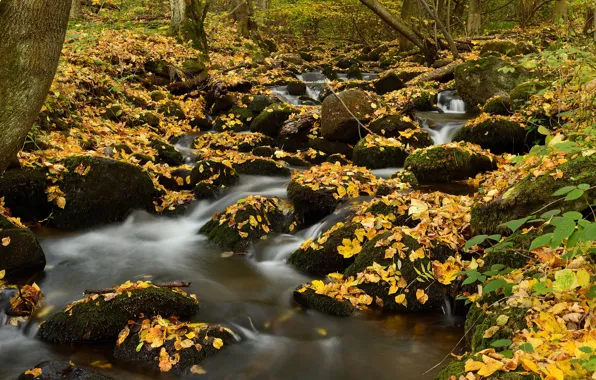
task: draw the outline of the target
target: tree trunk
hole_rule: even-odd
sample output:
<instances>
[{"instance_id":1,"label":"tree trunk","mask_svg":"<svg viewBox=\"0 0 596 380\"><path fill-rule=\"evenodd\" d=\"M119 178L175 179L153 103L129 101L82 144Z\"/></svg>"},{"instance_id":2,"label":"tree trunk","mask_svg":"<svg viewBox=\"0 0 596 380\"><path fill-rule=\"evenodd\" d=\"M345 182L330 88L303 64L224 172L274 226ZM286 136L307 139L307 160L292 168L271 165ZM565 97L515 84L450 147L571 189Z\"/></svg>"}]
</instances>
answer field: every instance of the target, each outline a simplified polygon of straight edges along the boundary
<instances>
[{"instance_id":1,"label":"tree trunk","mask_svg":"<svg viewBox=\"0 0 596 380\"><path fill-rule=\"evenodd\" d=\"M567 16L568 4L567 0L556 0L555 3L553 19L554 23L567 22Z\"/></svg>"},{"instance_id":2,"label":"tree trunk","mask_svg":"<svg viewBox=\"0 0 596 380\"><path fill-rule=\"evenodd\" d=\"M416 0L404 0L402 5L401 16L405 23L411 25L411 21L416 14ZM407 51L411 49L411 43L405 35L400 35L399 42L400 40L400 51Z\"/></svg>"},{"instance_id":3,"label":"tree trunk","mask_svg":"<svg viewBox=\"0 0 596 380\"><path fill-rule=\"evenodd\" d=\"M360 2L376 14L386 23L410 41L422 51L425 56L427 62L431 63L435 61L437 56L437 48L432 42L425 38L419 36L401 19L392 15L385 7L376 0L360 0Z\"/></svg>"},{"instance_id":4,"label":"tree trunk","mask_svg":"<svg viewBox=\"0 0 596 380\"><path fill-rule=\"evenodd\" d=\"M480 34L482 25L481 20L481 0L470 0L468 18L468 26L467 31L469 36L474 36Z\"/></svg>"},{"instance_id":5,"label":"tree trunk","mask_svg":"<svg viewBox=\"0 0 596 380\"><path fill-rule=\"evenodd\" d=\"M596 30L595 15L595 10L592 8L588 8L586 14L586 18L583 30L584 35L589 35L592 30Z\"/></svg>"},{"instance_id":6,"label":"tree trunk","mask_svg":"<svg viewBox=\"0 0 596 380\"><path fill-rule=\"evenodd\" d=\"M65 35L72 0L1 0L0 5L0 84L0 172L4 171L14 159L20 149L42 106L56 71Z\"/></svg>"},{"instance_id":7,"label":"tree trunk","mask_svg":"<svg viewBox=\"0 0 596 380\"><path fill-rule=\"evenodd\" d=\"M455 43L452 37L447 30L443 23L440 19L436 12L433 11L425 0L418 0L423 6L426 10L429 15L434 19L436 25L441 31L447 41L454 58L456 61L459 57L459 53Z\"/></svg>"},{"instance_id":8,"label":"tree trunk","mask_svg":"<svg viewBox=\"0 0 596 380\"><path fill-rule=\"evenodd\" d=\"M82 4L81 5L82 0L72 0L72 3L70 11L70 19L74 20L78 20L81 18Z\"/></svg>"},{"instance_id":9,"label":"tree trunk","mask_svg":"<svg viewBox=\"0 0 596 380\"><path fill-rule=\"evenodd\" d=\"M208 52L208 46L207 35L204 27L204 23L211 1L212 0L170 0L171 14L171 30L173 35L183 41L191 40L194 47L204 52Z\"/></svg>"},{"instance_id":10,"label":"tree trunk","mask_svg":"<svg viewBox=\"0 0 596 380\"><path fill-rule=\"evenodd\" d=\"M260 10L266 10L269 8L270 2L269 0L257 0L257 8Z\"/></svg>"},{"instance_id":11,"label":"tree trunk","mask_svg":"<svg viewBox=\"0 0 596 380\"><path fill-rule=\"evenodd\" d=\"M256 37L257 29L257 25L254 21L253 16L253 7L252 0L232 0L231 3L232 10L231 14L233 19L236 23L238 29L244 38L249 38L253 39Z\"/></svg>"}]
</instances>

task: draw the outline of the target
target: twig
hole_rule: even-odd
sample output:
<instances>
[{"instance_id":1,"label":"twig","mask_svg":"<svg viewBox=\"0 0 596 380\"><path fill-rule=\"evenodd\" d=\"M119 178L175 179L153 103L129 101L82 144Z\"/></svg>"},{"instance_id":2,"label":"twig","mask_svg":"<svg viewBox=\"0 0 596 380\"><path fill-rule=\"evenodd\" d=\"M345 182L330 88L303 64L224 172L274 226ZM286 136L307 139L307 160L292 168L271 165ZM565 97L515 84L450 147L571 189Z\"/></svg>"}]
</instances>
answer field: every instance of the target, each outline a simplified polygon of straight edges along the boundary
<instances>
[{"instance_id":1,"label":"twig","mask_svg":"<svg viewBox=\"0 0 596 380\"><path fill-rule=\"evenodd\" d=\"M177 281L160 283L151 284L157 287L164 288L176 288L189 287L191 284L191 282ZM83 294L105 294L112 293L117 290L113 288L107 288L105 289L86 289Z\"/></svg>"},{"instance_id":2,"label":"twig","mask_svg":"<svg viewBox=\"0 0 596 380\"><path fill-rule=\"evenodd\" d=\"M327 86L330 90L337 98L352 117L356 120L358 124L358 128L359 138L362 139L361 128L372 134L374 134L373 132L361 123L359 119L355 116L343 101L331 87L327 82Z\"/></svg>"}]
</instances>

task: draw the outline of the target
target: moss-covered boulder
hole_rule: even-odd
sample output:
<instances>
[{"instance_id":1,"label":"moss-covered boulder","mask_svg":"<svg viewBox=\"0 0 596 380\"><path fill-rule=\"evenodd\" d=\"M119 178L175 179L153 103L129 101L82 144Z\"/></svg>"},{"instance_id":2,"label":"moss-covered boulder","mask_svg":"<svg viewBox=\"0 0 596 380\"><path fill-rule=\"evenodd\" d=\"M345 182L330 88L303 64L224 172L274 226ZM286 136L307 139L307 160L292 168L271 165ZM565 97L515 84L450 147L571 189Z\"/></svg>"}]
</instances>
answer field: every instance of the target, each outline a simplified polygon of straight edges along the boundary
<instances>
[{"instance_id":1,"label":"moss-covered boulder","mask_svg":"<svg viewBox=\"0 0 596 380\"><path fill-rule=\"evenodd\" d=\"M509 93L511 104L513 110L520 110L528 101L532 96L549 87L550 87L550 82L535 80L522 83L513 88Z\"/></svg>"},{"instance_id":2,"label":"moss-covered boulder","mask_svg":"<svg viewBox=\"0 0 596 380\"><path fill-rule=\"evenodd\" d=\"M248 155L244 158L232 163L232 167L240 174L284 177L290 176L290 169L284 162L276 161L269 158Z\"/></svg>"},{"instance_id":3,"label":"moss-covered boulder","mask_svg":"<svg viewBox=\"0 0 596 380\"><path fill-rule=\"evenodd\" d=\"M341 92L337 95L333 94L327 97L322 103L321 120L321 132L323 137L332 141L338 141L348 143L355 143L359 140L360 136L359 132L360 124L367 124L374 112L373 103L376 107L376 99L361 90L354 89Z\"/></svg>"},{"instance_id":4,"label":"moss-covered boulder","mask_svg":"<svg viewBox=\"0 0 596 380\"><path fill-rule=\"evenodd\" d=\"M21 374L18 378L18 380L114 380L114 378L89 369L76 366L71 362L65 361L56 361L52 360L39 363L29 370L30 372ZM37 375L37 369L41 370L39 375Z\"/></svg>"},{"instance_id":5,"label":"moss-covered boulder","mask_svg":"<svg viewBox=\"0 0 596 380\"><path fill-rule=\"evenodd\" d=\"M170 176L160 173L158 179L160 184L169 190L179 191L180 190L192 190L193 186L190 180L191 170L187 168L183 167L183 168L174 169L170 171Z\"/></svg>"},{"instance_id":6,"label":"moss-covered boulder","mask_svg":"<svg viewBox=\"0 0 596 380\"><path fill-rule=\"evenodd\" d=\"M475 303L470 309L466 317L465 330L468 331L466 338L468 345L473 351L478 351L489 347L492 342L502 339L511 339L514 333L521 330L529 327L526 322L527 309L502 305L486 309ZM504 315L508 318L506 323L493 335L489 338L483 337L487 329L497 325L497 317Z\"/></svg>"},{"instance_id":7,"label":"moss-covered boulder","mask_svg":"<svg viewBox=\"0 0 596 380\"><path fill-rule=\"evenodd\" d=\"M209 180L216 186L232 186L238 181L239 177L236 171L229 166L221 162L212 160L201 160L196 163L190 174L190 186L196 186L199 182Z\"/></svg>"},{"instance_id":8,"label":"moss-covered boulder","mask_svg":"<svg viewBox=\"0 0 596 380\"><path fill-rule=\"evenodd\" d=\"M54 227L66 229L78 229L91 227L97 225L122 220L134 209L153 210L153 196L155 191L151 178L136 166L122 162L109 159L79 156L74 156L66 159L63 163L68 172L64 173L62 179L57 183L64 196L66 202L64 208L54 206L53 217L49 222Z\"/></svg>"},{"instance_id":9,"label":"moss-covered boulder","mask_svg":"<svg viewBox=\"0 0 596 380\"><path fill-rule=\"evenodd\" d=\"M505 93L500 93L488 99L482 107L482 112L492 115L498 115L507 116L511 114L511 100L509 94Z\"/></svg>"},{"instance_id":10,"label":"moss-covered boulder","mask_svg":"<svg viewBox=\"0 0 596 380\"><path fill-rule=\"evenodd\" d=\"M198 310L199 305L197 300L178 289L163 288L157 287L145 282L139 282L135 284L128 282L117 287L111 293L89 295L84 299L67 306L65 310L56 313L49 317L39 328L38 337L45 341L55 343L96 342L115 340L122 328L129 320L138 318L142 314L146 317L158 315L175 315L182 318L193 316Z\"/></svg>"},{"instance_id":11,"label":"moss-covered boulder","mask_svg":"<svg viewBox=\"0 0 596 380\"><path fill-rule=\"evenodd\" d=\"M51 206L48 202L47 198L46 189L48 186L48 180L46 176L46 171L41 169L21 168L19 169L11 169L0 174L0 197L4 197L4 206L10 209L12 215L26 221L42 220L48 217L51 212Z\"/></svg>"},{"instance_id":12,"label":"moss-covered boulder","mask_svg":"<svg viewBox=\"0 0 596 380\"><path fill-rule=\"evenodd\" d=\"M322 313L339 317L346 317L352 315L357 309L349 302L345 300L332 298L326 295L318 294L312 289L307 289L301 290L304 288L300 287L293 292L293 297L297 304L306 310L311 309Z\"/></svg>"},{"instance_id":13,"label":"moss-covered boulder","mask_svg":"<svg viewBox=\"0 0 596 380\"><path fill-rule=\"evenodd\" d=\"M5 270L7 276L20 276L25 275L30 276L33 274L44 270L46 262L44 253L36 237L30 230L13 225L9 220L0 215L0 241L4 244L0 244L0 271Z\"/></svg>"},{"instance_id":14,"label":"moss-covered boulder","mask_svg":"<svg viewBox=\"0 0 596 380\"><path fill-rule=\"evenodd\" d=\"M368 127L373 133L387 137L398 137L399 133L411 129L416 129L420 127L416 122L412 121L410 117L403 115L385 115L371 122Z\"/></svg>"},{"instance_id":15,"label":"moss-covered boulder","mask_svg":"<svg viewBox=\"0 0 596 380\"><path fill-rule=\"evenodd\" d=\"M374 89L377 94L382 95L395 91L402 89L404 87L404 83L397 73L392 71L388 72L381 77L373 82Z\"/></svg>"},{"instance_id":16,"label":"moss-covered boulder","mask_svg":"<svg viewBox=\"0 0 596 380\"><path fill-rule=\"evenodd\" d=\"M528 151L530 147L527 142L528 131L514 119L502 116L490 116L485 114L475 119L469 121L461 128L457 131L453 137L453 141L463 141L478 145L484 149L488 149L495 154L511 153L512 154L520 154Z\"/></svg>"},{"instance_id":17,"label":"moss-covered boulder","mask_svg":"<svg viewBox=\"0 0 596 380\"><path fill-rule=\"evenodd\" d=\"M333 228L314 240L308 240L302 244L300 248L293 252L287 261L290 265L299 270L310 274L321 275L334 272L342 272L354 262L354 257L344 258L338 251L338 247L342 245L343 239L347 239L352 240L355 232L361 225L354 223L338 223Z\"/></svg>"},{"instance_id":18,"label":"moss-covered boulder","mask_svg":"<svg viewBox=\"0 0 596 380\"><path fill-rule=\"evenodd\" d=\"M303 172L294 172L292 179L287 189L288 197L294 205L297 215L308 223L314 222L332 213L340 202L345 200L363 195L373 196L376 190L376 177L366 169L350 165L331 164L326 162L318 166L314 166Z\"/></svg>"},{"instance_id":19,"label":"moss-covered boulder","mask_svg":"<svg viewBox=\"0 0 596 380\"><path fill-rule=\"evenodd\" d=\"M280 104L275 104L268 107L264 110L254 119L250 125L250 130L253 132L258 132L273 138L277 138L283 125L289 118L294 111L289 106Z\"/></svg>"},{"instance_id":20,"label":"moss-covered boulder","mask_svg":"<svg viewBox=\"0 0 596 380\"><path fill-rule=\"evenodd\" d=\"M278 98L262 95L247 95L243 97L243 103L247 104L248 108L254 113L258 115L268 107L272 105L280 102Z\"/></svg>"},{"instance_id":21,"label":"moss-covered boulder","mask_svg":"<svg viewBox=\"0 0 596 380\"><path fill-rule=\"evenodd\" d=\"M526 69L511 62L495 56L486 56L474 61L470 61L463 63L456 67L455 72L455 83L457 91L465 102L469 109L473 109L480 105L484 104L487 100L499 92L508 92L518 84L528 79L528 73Z\"/></svg>"},{"instance_id":22,"label":"moss-covered boulder","mask_svg":"<svg viewBox=\"0 0 596 380\"><path fill-rule=\"evenodd\" d=\"M403 166L405 160L409 153L405 145L394 138L387 138L376 135L368 135L359 141L354 148L354 151L352 159L355 165L363 166L369 169L375 169L391 167L399 167Z\"/></svg>"},{"instance_id":23,"label":"moss-covered boulder","mask_svg":"<svg viewBox=\"0 0 596 380\"><path fill-rule=\"evenodd\" d=\"M374 299L378 298L382 299L382 310L387 311L408 311L412 312L438 309L443 303L443 292L440 286L434 281L423 277L420 273L432 273L431 266L431 260L427 255L413 260L408 256L401 258L397 253L392 257L388 257L387 250L398 244L403 252L414 252L422 248L416 240L401 230L395 230L391 232L381 233L363 245L353 264L345 270L344 275L348 277L364 277L365 281L357 286ZM396 292L392 291L390 283L381 279L384 270L386 275L392 274L395 279ZM395 298L400 295L405 295L404 301ZM419 290L428 296L422 299ZM393 267L399 260L400 264Z\"/></svg>"},{"instance_id":24,"label":"moss-covered boulder","mask_svg":"<svg viewBox=\"0 0 596 380\"><path fill-rule=\"evenodd\" d=\"M159 116L153 112L151 111L143 111L138 114L135 118L134 123L136 125L149 125L150 127L157 128L160 126L160 122L161 120Z\"/></svg>"},{"instance_id":25,"label":"moss-covered boulder","mask_svg":"<svg viewBox=\"0 0 596 380\"><path fill-rule=\"evenodd\" d=\"M221 214L217 213L199 231L204 234L212 241L221 247L236 252L246 252L251 244L272 233L288 232L294 229L296 225L292 205L276 197L249 196L226 208Z\"/></svg>"},{"instance_id":26,"label":"moss-covered boulder","mask_svg":"<svg viewBox=\"0 0 596 380\"><path fill-rule=\"evenodd\" d=\"M288 119L283 125L280 131L278 141L278 146L289 152L294 152L308 149L309 135L312 135L316 120L312 115L301 117Z\"/></svg>"},{"instance_id":27,"label":"moss-covered boulder","mask_svg":"<svg viewBox=\"0 0 596 380\"><path fill-rule=\"evenodd\" d=\"M414 189L418 188L419 184L419 183L414 173L408 170L401 170L392 174L389 178L390 179L398 179L403 183L405 183L409 184L412 189Z\"/></svg>"},{"instance_id":28,"label":"moss-covered boulder","mask_svg":"<svg viewBox=\"0 0 596 380\"><path fill-rule=\"evenodd\" d=\"M102 113L102 118L113 121L117 122L124 118L122 106L119 104L109 104L104 110Z\"/></svg>"},{"instance_id":29,"label":"moss-covered boulder","mask_svg":"<svg viewBox=\"0 0 596 380\"><path fill-rule=\"evenodd\" d=\"M484 43L480 50L480 54L483 55L490 52L495 52L503 55L510 56L514 55L516 52L516 45L514 42L507 40L494 40Z\"/></svg>"},{"instance_id":30,"label":"moss-covered boulder","mask_svg":"<svg viewBox=\"0 0 596 380\"><path fill-rule=\"evenodd\" d=\"M445 366L435 378L435 380L448 380L459 379L466 376L467 374L465 370L465 362L470 357L465 357L460 360L453 359L447 366ZM541 380L540 376L534 373L529 373L525 371L517 372L507 372L498 371L490 376L489 379L496 380ZM482 357L478 357L476 361L482 361Z\"/></svg>"},{"instance_id":31,"label":"moss-covered boulder","mask_svg":"<svg viewBox=\"0 0 596 380\"><path fill-rule=\"evenodd\" d=\"M596 183L596 155L584 156L580 155L538 176L534 175L531 171L521 180L503 191L493 199L487 202L479 201L472 207L471 226L476 233L490 232L497 231L502 223L532 215L537 210L541 210L541 213L557 208L563 212L570 211L584 211L587 207L586 199L582 197L572 201L552 202L558 198L551 196L555 191L566 186L576 186L582 184L588 184L592 186ZM596 190L592 189L585 193L588 204L593 204L596 199Z\"/></svg>"},{"instance_id":32,"label":"moss-covered boulder","mask_svg":"<svg viewBox=\"0 0 596 380\"><path fill-rule=\"evenodd\" d=\"M238 342L239 338L229 329L222 326L203 323L182 323L175 321L167 321L159 316L149 319L140 320L136 324L127 326L122 331L119 337L124 337L123 341L119 341L114 350L114 357L121 362L138 366L154 372L165 372L185 377L201 374L199 364L207 358L224 350L230 345ZM168 339L162 339L165 335Z\"/></svg>"},{"instance_id":33,"label":"moss-covered boulder","mask_svg":"<svg viewBox=\"0 0 596 380\"><path fill-rule=\"evenodd\" d=\"M321 151L329 155L338 154L344 155L346 158L351 158L353 154L354 145L342 142L334 141L319 137L315 137L308 140L308 147L318 151Z\"/></svg>"},{"instance_id":34,"label":"moss-covered boulder","mask_svg":"<svg viewBox=\"0 0 596 380\"><path fill-rule=\"evenodd\" d=\"M161 140L156 139L152 142L151 146L157 151L157 159L161 162L165 163L171 166L179 166L184 164L184 156L173 146Z\"/></svg>"},{"instance_id":35,"label":"moss-covered boulder","mask_svg":"<svg viewBox=\"0 0 596 380\"><path fill-rule=\"evenodd\" d=\"M218 132L222 132L230 130L236 132L246 131L250 129L250 125L255 115L255 114L251 109L244 107L233 107L228 112L218 115L213 124L213 129Z\"/></svg>"},{"instance_id":36,"label":"moss-covered boulder","mask_svg":"<svg viewBox=\"0 0 596 380\"><path fill-rule=\"evenodd\" d=\"M405 161L404 166L407 170L412 171L420 183L436 183L456 181L473 177L477 174L483 172L496 169L497 165L495 159L488 153L478 147L468 143L451 143L415 150Z\"/></svg>"},{"instance_id":37,"label":"moss-covered boulder","mask_svg":"<svg viewBox=\"0 0 596 380\"><path fill-rule=\"evenodd\" d=\"M209 149L222 150L232 150L242 152L251 152L255 147L262 146L271 146L275 145L275 140L272 138L260 133L236 133L228 131L227 132L217 133L209 133L203 134L196 138L194 142L194 147L198 149L209 150Z\"/></svg>"},{"instance_id":38,"label":"moss-covered boulder","mask_svg":"<svg viewBox=\"0 0 596 380\"><path fill-rule=\"evenodd\" d=\"M186 115L184 111L179 104L173 101L168 101L161 104L157 109L157 111L167 117L173 117L182 120L186 119Z\"/></svg>"}]
</instances>

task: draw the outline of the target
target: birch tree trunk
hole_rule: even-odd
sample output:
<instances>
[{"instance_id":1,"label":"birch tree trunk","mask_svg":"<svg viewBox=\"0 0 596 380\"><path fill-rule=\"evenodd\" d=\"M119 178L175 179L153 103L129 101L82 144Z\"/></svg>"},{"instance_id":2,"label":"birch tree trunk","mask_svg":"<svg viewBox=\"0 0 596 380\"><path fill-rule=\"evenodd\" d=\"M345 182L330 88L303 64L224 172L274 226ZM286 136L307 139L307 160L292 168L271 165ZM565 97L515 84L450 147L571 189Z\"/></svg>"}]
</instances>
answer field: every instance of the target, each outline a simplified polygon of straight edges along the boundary
<instances>
[{"instance_id":1,"label":"birch tree trunk","mask_svg":"<svg viewBox=\"0 0 596 380\"><path fill-rule=\"evenodd\" d=\"M15 159L43 104L56 71L65 35L72 0L1 0L0 6L0 172L4 171Z\"/></svg>"}]
</instances>

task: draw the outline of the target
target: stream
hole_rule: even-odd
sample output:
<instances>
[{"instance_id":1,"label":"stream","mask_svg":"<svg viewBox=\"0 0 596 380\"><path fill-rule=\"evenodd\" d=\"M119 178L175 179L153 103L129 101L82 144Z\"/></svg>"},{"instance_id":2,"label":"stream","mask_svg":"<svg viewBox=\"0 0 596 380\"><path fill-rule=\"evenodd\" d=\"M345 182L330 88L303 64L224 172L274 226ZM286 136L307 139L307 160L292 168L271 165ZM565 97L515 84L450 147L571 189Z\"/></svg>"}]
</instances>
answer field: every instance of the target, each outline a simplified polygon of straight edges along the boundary
<instances>
[{"instance_id":1,"label":"stream","mask_svg":"<svg viewBox=\"0 0 596 380\"><path fill-rule=\"evenodd\" d=\"M374 312L364 312L349 318L338 318L311 311L302 311L292 302L292 291L299 285L312 279L288 267L284 262L305 239L317 237L337 221L338 215L331 215L313 226L292 235L273 235L253 246L247 257L222 255L223 250L198 233L199 228L215 213L249 195L286 197L287 178L241 176L241 181L220 199L196 202L182 217L170 218L137 211L123 222L76 233L58 233L41 229L37 233L47 258L47 269L37 281L45 296L44 304L53 307L53 312L61 309L74 300L82 298L84 289L109 287L131 280L150 280L156 282L180 280L193 282L187 291L198 295L201 309L194 320L222 324L232 328L242 337L242 343L229 347L200 365L208 372L202 378L221 379L394 379L431 378L438 373L438 368L425 376L421 375L439 362L452 350L463 333L463 318L447 314L384 315ZM84 366L112 364L104 372L118 379L173 378L167 374L147 374L119 364L111 358L111 346L59 346L46 344L35 338L39 319L20 329L5 325L0 314L0 358L0 379L12 379L44 360L61 359ZM445 113L424 113L419 116L425 120L424 128L430 131L436 144L446 142L465 121L464 110L460 109L453 94L444 94ZM325 82L321 80L306 82L312 96ZM389 175L397 169L383 169L376 174ZM192 162L192 150L188 149L184 153ZM183 148L187 140L178 143Z\"/></svg>"}]
</instances>

